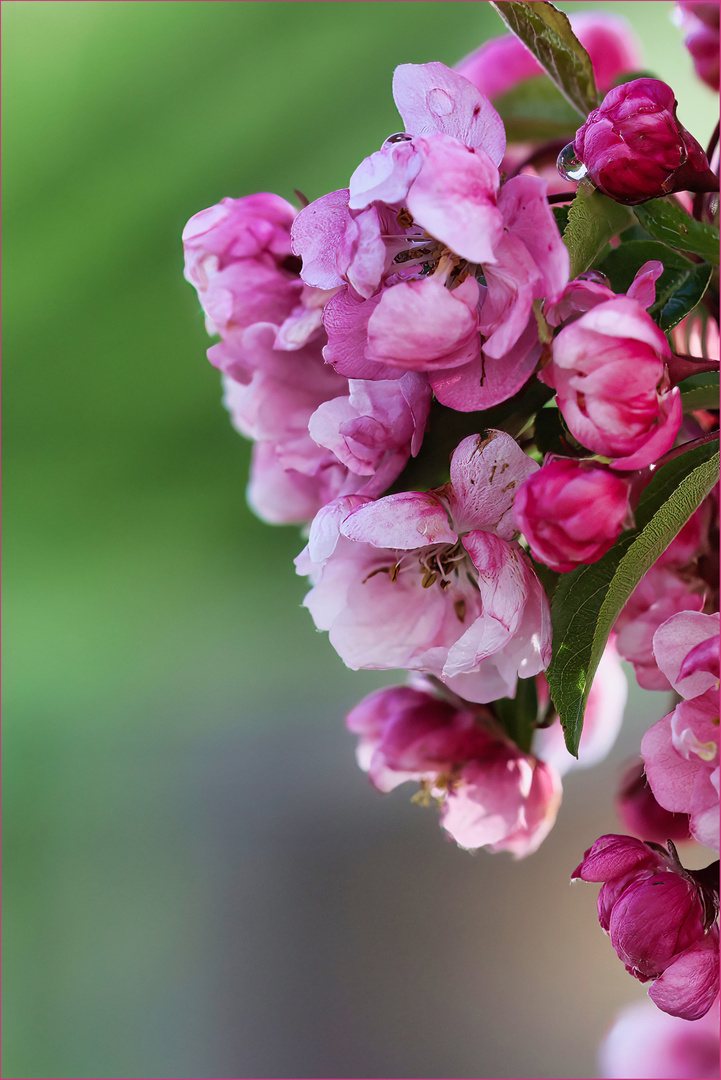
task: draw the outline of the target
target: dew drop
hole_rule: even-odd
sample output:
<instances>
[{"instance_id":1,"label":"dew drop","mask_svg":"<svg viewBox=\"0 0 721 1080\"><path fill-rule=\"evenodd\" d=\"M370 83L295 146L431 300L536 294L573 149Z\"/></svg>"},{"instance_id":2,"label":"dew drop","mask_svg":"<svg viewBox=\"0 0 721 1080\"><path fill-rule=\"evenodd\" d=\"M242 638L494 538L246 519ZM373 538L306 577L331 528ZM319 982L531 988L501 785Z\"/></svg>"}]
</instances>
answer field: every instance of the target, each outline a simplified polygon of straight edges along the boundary
<instances>
[{"instance_id":1,"label":"dew drop","mask_svg":"<svg viewBox=\"0 0 721 1080\"><path fill-rule=\"evenodd\" d=\"M412 136L404 132L398 132L393 134L384 141L384 146L406 141L412 141Z\"/></svg>"},{"instance_id":2,"label":"dew drop","mask_svg":"<svg viewBox=\"0 0 721 1080\"><path fill-rule=\"evenodd\" d=\"M573 143L569 143L560 153L557 160L557 167L558 171L563 178L570 181L580 181L586 176L587 172L586 166L576 156Z\"/></svg>"}]
</instances>

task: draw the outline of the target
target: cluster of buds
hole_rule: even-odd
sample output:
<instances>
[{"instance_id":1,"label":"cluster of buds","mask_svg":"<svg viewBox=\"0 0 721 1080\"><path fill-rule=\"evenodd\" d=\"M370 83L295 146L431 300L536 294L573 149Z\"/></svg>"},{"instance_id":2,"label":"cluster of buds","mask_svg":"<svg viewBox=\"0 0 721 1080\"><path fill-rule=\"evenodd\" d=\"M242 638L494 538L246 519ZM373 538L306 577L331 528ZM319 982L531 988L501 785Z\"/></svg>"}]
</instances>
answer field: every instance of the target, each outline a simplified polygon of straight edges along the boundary
<instances>
[{"instance_id":1,"label":"cluster of buds","mask_svg":"<svg viewBox=\"0 0 721 1080\"><path fill-rule=\"evenodd\" d=\"M641 686L675 689L686 700L648 732L642 747L645 769L627 779L622 801L628 821L719 846L711 824L718 801L718 672L709 642L718 628L717 577L707 559L718 500L707 498L639 585L618 619L589 698L578 761L568 753L545 675L553 653L551 609L544 582L601 560L633 522L640 495L662 457L718 426L710 412L685 416L679 383L688 373L653 316L663 261L645 261L622 293L597 269L570 281L570 257L549 201L548 146L507 147L503 120L490 101L541 70L515 37L488 43L453 70L440 63L403 64L394 72L393 93L403 126L357 166L345 187L297 208L268 192L227 200L192 217L183 234L187 279L196 287L210 332L220 337L207 356L223 374L225 401L235 426L254 443L248 498L253 509L267 522L303 525L307 542L295 565L311 582L304 604L348 668L409 671L409 684L376 691L350 712L346 725L359 738L357 760L381 792L411 781L420 788L414 800L439 806L443 830L462 847L531 855L551 829L561 802L561 777L575 765L592 765L609 751L621 722L627 688L618 655L633 662ZM711 886L654 843L604 836L588 851L575 876L604 883L599 908L601 923L633 976L653 982L651 997L662 1010L690 1019L705 1015L718 988L709 972L719 944ZM604 97L570 144L578 172L615 200L633 204L674 191L708 192L718 184L702 149L677 120L673 90L654 79L613 82L641 66L637 48L618 20L584 14L571 20L593 61ZM548 451L541 436L545 407L551 409L557 446ZM570 191L567 151L563 175L549 184L553 195ZM523 725L508 723L508 705L524 699Z\"/></svg>"},{"instance_id":2,"label":"cluster of buds","mask_svg":"<svg viewBox=\"0 0 721 1080\"><path fill-rule=\"evenodd\" d=\"M572 879L603 883L598 899L599 922L630 974L642 982L654 980L649 995L658 1007L671 1015L694 1020L706 1014L719 994L719 931L715 921L719 907L718 864L700 873L684 869L671 842L666 853L660 846L620 835L605 835L597 840L573 873Z\"/></svg>"}]
</instances>

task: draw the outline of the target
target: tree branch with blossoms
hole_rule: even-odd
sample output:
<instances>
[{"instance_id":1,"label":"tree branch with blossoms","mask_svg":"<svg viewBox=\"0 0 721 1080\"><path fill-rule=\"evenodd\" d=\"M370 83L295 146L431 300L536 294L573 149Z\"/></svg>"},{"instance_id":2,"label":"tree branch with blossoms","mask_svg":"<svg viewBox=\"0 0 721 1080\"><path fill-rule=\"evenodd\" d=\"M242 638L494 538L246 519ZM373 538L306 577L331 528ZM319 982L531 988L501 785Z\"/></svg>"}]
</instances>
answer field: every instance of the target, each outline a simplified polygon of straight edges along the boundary
<instances>
[{"instance_id":1,"label":"tree branch with blossoms","mask_svg":"<svg viewBox=\"0 0 721 1080\"><path fill-rule=\"evenodd\" d=\"M678 705L643 736L641 757L619 794L619 811L635 836L602 836L587 851L573 877L602 882L598 916L618 955L664 1013L697 1022L718 997L718 863L694 873L683 868L672 841L689 837L718 850L718 294L718 146L711 159L678 119L673 88L643 72L638 47L615 17L588 11L570 18L542 0L492 4L513 34L488 42L456 66L404 63L393 74L393 91L401 126L357 166L346 187L296 208L269 192L228 199L195 215L184 229L185 271L219 340L207 354L223 375L225 401L235 427L254 442L248 497L253 510L268 523L302 525L307 541L295 564L311 585L303 603L349 669L407 670L408 684L375 691L350 712L346 726L358 736L357 761L381 792L414 781L417 801L439 806L442 828L463 848L531 854L556 821L565 771L600 761L616 738L627 694L619 656L632 663L641 687L676 691ZM718 35L718 5L677 5L700 76L719 89L708 46Z\"/></svg>"}]
</instances>

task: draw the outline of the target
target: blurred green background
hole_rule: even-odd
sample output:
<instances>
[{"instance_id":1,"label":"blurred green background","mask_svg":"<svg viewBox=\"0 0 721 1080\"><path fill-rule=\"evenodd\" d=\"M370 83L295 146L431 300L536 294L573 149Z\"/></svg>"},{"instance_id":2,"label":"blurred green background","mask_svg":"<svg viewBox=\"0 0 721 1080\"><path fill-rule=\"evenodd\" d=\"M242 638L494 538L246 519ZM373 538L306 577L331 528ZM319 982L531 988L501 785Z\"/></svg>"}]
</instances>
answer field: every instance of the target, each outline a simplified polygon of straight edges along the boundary
<instances>
[{"instance_id":1,"label":"blurred green background","mask_svg":"<svg viewBox=\"0 0 721 1080\"><path fill-rule=\"evenodd\" d=\"M382 800L357 770L341 717L363 694L389 678L347 672L300 605L305 589L290 561L302 545L296 528L269 528L251 518L243 499L250 450L228 424L196 297L182 278L180 232L188 216L228 195L299 189L312 198L345 184L356 163L399 126L389 87L397 62L454 61L503 28L487 3L8 2L3 4L6 598L5 767L5 1077L470 1076L591 1076L596 1042L617 1006L642 994L607 948L594 919L595 889L567 894L567 874L596 834L616 828L609 791L623 755L634 750L644 724L664 711L660 696L635 697L632 722L605 771L570 778L559 825L537 856L522 864L484 854L471 858L444 841L431 813L409 805L406 789ZM715 122L713 94L695 83L667 2L596 4L629 17L644 43L648 67L674 83L681 120L705 143Z\"/></svg>"}]
</instances>

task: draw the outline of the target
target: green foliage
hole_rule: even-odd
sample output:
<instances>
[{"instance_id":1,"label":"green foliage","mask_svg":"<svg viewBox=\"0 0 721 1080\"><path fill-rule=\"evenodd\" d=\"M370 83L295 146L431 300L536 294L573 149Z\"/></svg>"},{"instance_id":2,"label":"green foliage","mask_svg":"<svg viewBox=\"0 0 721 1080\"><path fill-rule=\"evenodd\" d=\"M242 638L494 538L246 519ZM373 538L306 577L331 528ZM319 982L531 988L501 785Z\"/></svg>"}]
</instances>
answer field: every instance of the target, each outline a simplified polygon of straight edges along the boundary
<instances>
[{"instance_id":1,"label":"green foliage","mask_svg":"<svg viewBox=\"0 0 721 1080\"><path fill-rule=\"evenodd\" d=\"M505 94L494 100L494 106L503 120L508 142L535 142L564 138L571 139L579 126L577 112L565 99L549 79L541 75L522 82Z\"/></svg>"},{"instance_id":2,"label":"green foliage","mask_svg":"<svg viewBox=\"0 0 721 1080\"><path fill-rule=\"evenodd\" d=\"M560 716L568 749L577 756L586 704L595 673L609 635L620 612L640 580L670 543L718 480L719 457L715 441L694 448L672 460L657 471L644 491L636 511L636 528L625 534L601 560L589 566L583 566L561 577L552 600L553 656L547 674L553 700Z\"/></svg>"},{"instance_id":3,"label":"green foliage","mask_svg":"<svg viewBox=\"0 0 721 1080\"><path fill-rule=\"evenodd\" d=\"M536 445L541 454L553 453L567 456L569 452L568 440L568 432L563 422L562 414L558 408L543 408L536 415L534 426L534 437Z\"/></svg>"},{"instance_id":4,"label":"green foliage","mask_svg":"<svg viewBox=\"0 0 721 1080\"><path fill-rule=\"evenodd\" d=\"M515 0L493 0L492 4L506 24L530 50L566 99L584 120L590 111L599 104L592 65L588 54L574 34L567 16L545 0L530 0L522 3Z\"/></svg>"},{"instance_id":5,"label":"green foliage","mask_svg":"<svg viewBox=\"0 0 721 1080\"><path fill-rule=\"evenodd\" d=\"M686 317L699 303L703 297L710 283L713 272L712 266L706 262L693 266L678 282L668 297L663 300L659 299L650 310L650 314L656 319L660 328L665 332L669 331Z\"/></svg>"},{"instance_id":6,"label":"green foliage","mask_svg":"<svg viewBox=\"0 0 721 1080\"><path fill-rule=\"evenodd\" d=\"M681 398L684 414L702 409L719 409L719 386L717 377L715 382L710 381L705 385L697 385L681 391Z\"/></svg>"},{"instance_id":7,"label":"green foliage","mask_svg":"<svg viewBox=\"0 0 721 1080\"><path fill-rule=\"evenodd\" d=\"M560 233L563 234L567 226L568 222L570 204L566 205L554 206L551 207L555 221Z\"/></svg>"},{"instance_id":8,"label":"green foliage","mask_svg":"<svg viewBox=\"0 0 721 1080\"><path fill-rule=\"evenodd\" d=\"M494 706L499 719L508 735L522 751L526 752L530 751L538 715L538 703L535 678L518 679L516 694L513 699L505 698L495 702Z\"/></svg>"},{"instance_id":9,"label":"green foliage","mask_svg":"<svg viewBox=\"0 0 721 1080\"><path fill-rule=\"evenodd\" d=\"M620 238L620 245L606 254L602 260L596 263L596 268L606 275L609 279L611 287L616 293L624 293L628 291L639 268L647 261L658 260L664 264L664 272L656 283L656 292L657 300L663 295L667 297L672 290L672 284L679 276L691 270L694 264L684 256L658 241L650 239L627 239L632 230L627 230Z\"/></svg>"},{"instance_id":10,"label":"green foliage","mask_svg":"<svg viewBox=\"0 0 721 1080\"><path fill-rule=\"evenodd\" d=\"M650 200L633 208L636 216L642 225L652 236L673 248L698 255L714 266L719 266L719 231L717 227L697 221L682 209L678 203L667 198Z\"/></svg>"},{"instance_id":11,"label":"green foliage","mask_svg":"<svg viewBox=\"0 0 721 1080\"><path fill-rule=\"evenodd\" d=\"M656 300L648 311L664 332L670 330L697 306L709 285L713 269L708 263L696 264L665 244L654 240L625 240L621 244L606 255L595 267L608 276L613 290L620 293L628 290L638 269L648 260L658 260L663 263L664 271L656 283Z\"/></svg>"},{"instance_id":12,"label":"green foliage","mask_svg":"<svg viewBox=\"0 0 721 1080\"><path fill-rule=\"evenodd\" d=\"M570 256L570 280L588 269L595 261L599 253L611 238L617 235L632 223L633 219L629 208L608 198L589 184L580 182L576 197L570 207L567 227L562 235Z\"/></svg>"}]
</instances>

